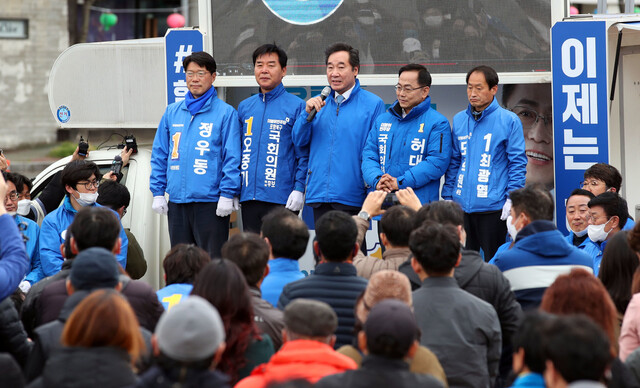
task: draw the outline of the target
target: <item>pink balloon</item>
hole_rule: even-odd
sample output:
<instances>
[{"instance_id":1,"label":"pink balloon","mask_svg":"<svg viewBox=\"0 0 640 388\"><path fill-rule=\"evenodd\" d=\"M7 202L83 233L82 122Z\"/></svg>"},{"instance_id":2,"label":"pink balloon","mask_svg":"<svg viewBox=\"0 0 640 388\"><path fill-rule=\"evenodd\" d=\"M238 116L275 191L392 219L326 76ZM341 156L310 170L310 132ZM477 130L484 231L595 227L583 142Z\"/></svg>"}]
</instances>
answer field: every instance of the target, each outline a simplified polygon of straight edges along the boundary
<instances>
[{"instance_id":1,"label":"pink balloon","mask_svg":"<svg viewBox=\"0 0 640 388\"><path fill-rule=\"evenodd\" d=\"M170 14L167 18L167 23L170 28L177 28L184 27L185 25L185 20L184 16L178 13L172 13L174 14Z\"/></svg>"},{"instance_id":2,"label":"pink balloon","mask_svg":"<svg viewBox=\"0 0 640 388\"><path fill-rule=\"evenodd\" d=\"M570 9L570 15L575 15L579 14L579 11L577 7L573 6L571 6Z\"/></svg>"}]
</instances>

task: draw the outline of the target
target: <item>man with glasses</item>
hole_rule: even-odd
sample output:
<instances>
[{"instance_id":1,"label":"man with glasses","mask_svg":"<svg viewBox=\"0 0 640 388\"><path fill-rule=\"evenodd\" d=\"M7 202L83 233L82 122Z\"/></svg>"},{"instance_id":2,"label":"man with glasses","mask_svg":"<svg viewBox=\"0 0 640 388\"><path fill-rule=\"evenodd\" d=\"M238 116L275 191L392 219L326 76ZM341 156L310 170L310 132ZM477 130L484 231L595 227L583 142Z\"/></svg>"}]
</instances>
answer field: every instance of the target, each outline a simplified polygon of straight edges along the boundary
<instances>
[{"instance_id":1,"label":"man with glasses","mask_svg":"<svg viewBox=\"0 0 640 388\"><path fill-rule=\"evenodd\" d=\"M587 169L584 174L584 181L580 183L580 188L588 191L592 193L596 196L606 192L620 193L622 182L622 177L619 171L614 166L604 163L596 163ZM622 230L631 230L635 225L635 221L630 215L625 224L623 225Z\"/></svg>"},{"instance_id":2,"label":"man with glasses","mask_svg":"<svg viewBox=\"0 0 640 388\"><path fill-rule=\"evenodd\" d=\"M3 173L7 186L7 193L4 199L4 205L8 214L13 216L22 237L30 261L30 265L25 278L19 285L20 289L26 293L31 287L34 284L41 280L44 276L41 265L38 243L40 229L36 222L17 214L18 202L21 196L17 188L23 183L18 175L13 173Z\"/></svg>"},{"instance_id":3,"label":"man with glasses","mask_svg":"<svg viewBox=\"0 0 640 388\"><path fill-rule=\"evenodd\" d=\"M442 198L459 202L464 212L464 226L467 234L466 249L475 250L482 248L486 262L492 258L500 245L504 243L507 230L505 221L510 214L511 202L508 198L509 193L525 186L527 160L522 125L516 114L500 107L495 97L498 89L498 76L495 70L490 67L482 65L474 68L468 72L466 77L469 105L467 109L455 115L453 121L452 155L442 192Z\"/></svg>"},{"instance_id":4,"label":"man with glasses","mask_svg":"<svg viewBox=\"0 0 640 388\"><path fill-rule=\"evenodd\" d=\"M101 174L95 163L82 160L76 160L70 162L62 171L60 178L66 192L63 202L57 209L45 216L41 226L39 242L40 257L43 271L45 276L51 276L60 271L64 259L59 248L65 241L67 228L71 224L77 213L82 207L93 206L101 206L95 202L98 196L97 192L100 182ZM128 247L128 240L121 225L120 236L120 252L117 256L118 261L125 269Z\"/></svg>"},{"instance_id":5,"label":"man with glasses","mask_svg":"<svg viewBox=\"0 0 640 388\"><path fill-rule=\"evenodd\" d=\"M362 152L367 136L377 116L384 112L385 108L383 101L377 96L361 88L357 78L360 68L359 51L346 43L337 43L328 47L325 51L326 74L331 90L325 101L319 96L313 97L306 102L305 110L297 119L293 129L293 142L298 147L310 146L307 182L306 203L313 208L315 223L324 214L332 210L344 211L352 215L357 215L366 196L366 190L361 171ZM317 115L309 121L311 111L316 111ZM369 219L369 215L362 214L362 218Z\"/></svg>"},{"instance_id":6,"label":"man with glasses","mask_svg":"<svg viewBox=\"0 0 640 388\"><path fill-rule=\"evenodd\" d=\"M429 95L431 83L431 75L424 66L417 64L409 64L400 68L398 83L395 87L397 100L388 111L377 117L370 132L363 152L362 171L367 186L390 193L410 186L423 204L439 200L440 179L444 174L449 164L451 151L451 129L448 121L443 115L431 108L431 99Z\"/></svg>"},{"instance_id":7,"label":"man with glasses","mask_svg":"<svg viewBox=\"0 0 640 388\"><path fill-rule=\"evenodd\" d=\"M218 98L216 90L212 85L216 77L216 63L213 57L205 52L196 52L185 58L183 64L188 92L183 101L175 102L167 107L158 127L152 149L150 189L154 197L152 209L158 213L168 215L169 233L172 247L180 243L195 244L208 252L211 257L220 257L221 246L228 238L230 214L239 208L238 202L241 186L240 164L241 160L241 132L237 112L229 105ZM165 193L169 195L169 204L165 198Z\"/></svg>"},{"instance_id":8,"label":"man with glasses","mask_svg":"<svg viewBox=\"0 0 640 388\"><path fill-rule=\"evenodd\" d=\"M551 84L509 84L503 86L502 103L505 108L515 113L520 119L522 123L525 142L525 148L527 160L526 184L540 183L544 185L550 190L554 188L553 133Z\"/></svg>"},{"instance_id":9,"label":"man with glasses","mask_svg":"<svg viewBox=\"0 0 640 388\"><path fill-rule=\"evenodd\" d=\"M605 192L590 200L588 204L590 216L589 218L588 235L592 243L587 245L584 250L588 254L592 257L594 274L598 275L603 253L607 243L616 233L620 232L627 221L629 217L626 200L614 192Z\"/></svg>"}]
</instances>

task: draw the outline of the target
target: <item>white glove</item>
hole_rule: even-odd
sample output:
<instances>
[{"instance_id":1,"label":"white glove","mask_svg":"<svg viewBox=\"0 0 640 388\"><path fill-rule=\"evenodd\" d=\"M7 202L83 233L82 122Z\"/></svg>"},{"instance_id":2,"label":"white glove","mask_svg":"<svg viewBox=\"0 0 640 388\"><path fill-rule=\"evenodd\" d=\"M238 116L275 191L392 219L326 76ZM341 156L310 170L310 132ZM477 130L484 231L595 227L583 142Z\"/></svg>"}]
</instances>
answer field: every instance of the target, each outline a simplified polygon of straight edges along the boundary
<instances>
[{"instance_id":1,"label":"white glove","mask_svg":"<svg viewBox=\"0 0 640 388\"><path fill-rule=\"evenodd\" d=\"M512 202L511 199L507 199L503 207L502 212L500 219L505 221L510 214L510 211L512 206Z\"/></svg>"},{"instance_id":2,"label":"white glove","mask_svg":"<svg viewBox=\"0 0 640 388\"><path fill-rule=\"evenodd\" d=\"M240 208L240 204L239 199L238 197L234 197L233 200L233 209L234 211L238 211Z\"/></svg>"},{"instance_id":3,"label":"white glove","mask_svg":"<svg viewBox=\"0 0 640 388\"><path fill-rule=\"evenodd\" d=\"M220 217L224 217L228 216L233 212L234 208L233 204L234 200L232 198L228 198L224 197L221 196L219 199L216 212L216 215Z\"/></svg>"},{"instance_id":4,"label":"white glove","mask_svg":"<svg viewBox=\"0 0 640 388\"><path fill-rule=\"evenodd\" d=\"M18 288L24 293L27 294L29 291L31 287L31 285L28 281L24 280L19 284Z\"/></svg>"},{"instance_id":5,"label":"white glove","mask_svg":"<svg viewBox=\"0 0 640 388\"><path fill-rule=\"evenodd\" d=\"M154 196L152 205L152 209L157 213L163 215L167 215L168 211L168 205L165 196Z\"/></svg>"},{"instance_id":6,"label":"white glove","mask_svg":"<svg viewBox=\"0 0 640 388\"><path fill-rule=\"evenodd\" d=\"M30 210L31 205L31 201L28 199L25 199L18 201L17 208L17 214L24 216L28 215Z\"/></svg>"},{"instance_id":7,"label":"white glove","mask_svg":"<svg viewBox=\"0 0 640 388\"><path fill-rule=\"evenodd\" d=\"M303 208L304 204L304 194L299 191L295 190L290 193L290 194L286 203L285 208L295 212L295 211L299 211Z\"/></svg>"}]
</instances>

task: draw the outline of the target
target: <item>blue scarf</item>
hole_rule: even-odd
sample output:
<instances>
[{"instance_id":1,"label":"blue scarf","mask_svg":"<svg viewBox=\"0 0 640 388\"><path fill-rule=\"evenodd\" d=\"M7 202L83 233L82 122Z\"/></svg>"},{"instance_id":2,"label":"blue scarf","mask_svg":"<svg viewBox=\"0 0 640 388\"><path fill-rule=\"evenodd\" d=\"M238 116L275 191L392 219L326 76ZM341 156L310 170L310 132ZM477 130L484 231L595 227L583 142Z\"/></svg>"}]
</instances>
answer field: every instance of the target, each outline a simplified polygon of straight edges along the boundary
<instances>
[{"instance_id":1,"label":"blue scarf","mask_svg":"<svg viewBox=\"0 0 640 388\"><path fill-rule=\"evenodd\" d=\"M198 113L206 102L213 96L217 95L215 88L212 85L207 92L198 98L194 98L194 97L190 91L187 94L185 98L186 107L190 112L192 116Z\"/></svg>"}]
</instances>

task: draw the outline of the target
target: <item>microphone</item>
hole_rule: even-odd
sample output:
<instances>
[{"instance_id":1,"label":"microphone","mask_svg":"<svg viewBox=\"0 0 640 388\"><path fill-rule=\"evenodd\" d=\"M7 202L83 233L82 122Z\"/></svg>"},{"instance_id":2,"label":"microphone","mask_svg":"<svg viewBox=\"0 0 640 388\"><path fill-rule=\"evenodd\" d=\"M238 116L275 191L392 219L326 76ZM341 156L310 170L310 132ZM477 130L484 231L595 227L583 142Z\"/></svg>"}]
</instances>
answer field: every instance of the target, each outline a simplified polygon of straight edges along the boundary
<instances>
[{"instance_id":1,"label":"microphone","mask_svg":"<svg viewBox=\"0 0 640 388\"><path fill-rule=\"evenodd\" d=\"M327 85L322 91L320 96L323 102L328 97L331 92L331 88ZM309 122L313 120L317 112L315 108L313 108L309 114L307 118L307 122Z\"/></svg>"},{"instance_id":2,"label":"microphone","mask_svg":"<svg viewBox=\"0 0 640 388\"><path fill-rule=\"evenodd\" d=\"M121 172L123 165L122 157L120 155L116 155L112 163L111 170L117 177Z\"/></svg>"}]
</instances>

